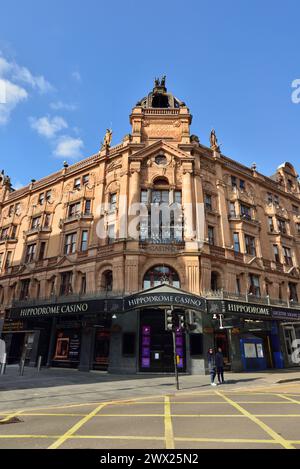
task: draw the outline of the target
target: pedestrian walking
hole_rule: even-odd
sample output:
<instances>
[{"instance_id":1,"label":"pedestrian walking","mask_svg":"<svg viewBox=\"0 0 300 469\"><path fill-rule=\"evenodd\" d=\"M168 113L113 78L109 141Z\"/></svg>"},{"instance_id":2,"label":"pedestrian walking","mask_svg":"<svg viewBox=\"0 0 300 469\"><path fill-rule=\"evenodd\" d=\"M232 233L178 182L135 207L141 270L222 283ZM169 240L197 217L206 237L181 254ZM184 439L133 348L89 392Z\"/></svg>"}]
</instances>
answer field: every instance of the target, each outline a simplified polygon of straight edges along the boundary
<instances>
[{"instance_id":1,"label":"pedestrian walking","mask_svg":"<svg viewBox=\"0 0 300 469\"><path fill-rule=\"evenodd\" d=\"M210 374L211 381L211 385L214 386L216 386L216 382L215 384L214 382L216 375L216 365L215 354L213 348L210 348L208 351L208 366Z\"/></svg>"},{"instance_id":2,"label":"pedestrian walking","mask_svg":"<svg viewBox=\"0 0 300 469\"><path fill-rule=\"evenodd\" d=\"M217 352L215 356L215 361L217 373L218 380L219 384L224 384L224 359L222 351L223 350L219 347Z\"/></svg>"}]
</instances>

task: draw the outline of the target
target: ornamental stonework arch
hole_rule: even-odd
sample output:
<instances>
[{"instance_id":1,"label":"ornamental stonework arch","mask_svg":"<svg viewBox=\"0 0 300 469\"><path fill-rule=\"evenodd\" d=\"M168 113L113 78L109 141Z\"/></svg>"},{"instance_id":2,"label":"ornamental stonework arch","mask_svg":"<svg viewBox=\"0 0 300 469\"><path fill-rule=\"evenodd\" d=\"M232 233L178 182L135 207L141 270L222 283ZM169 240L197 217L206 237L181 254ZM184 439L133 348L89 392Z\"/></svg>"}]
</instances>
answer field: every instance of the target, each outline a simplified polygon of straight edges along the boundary
<instances>
[{"instance_id":1,"label":"ornamental stonework arch","mask_svg":"<svg viewBox=\"0 0 300 469\"><path fill-rule=\"evenodd\" d=\"M139 284L139 289L142 290L143 288L143 280L146 273L152 268L159 266L163 266L171 268L176 271L179 277L180 284L180 288L184 290L185 282L185 277L184 270L179 264L176 260L168 259L167 258L166 262L162 262L161 259L156 259L155 261L152 259L150 259L144 264L142 269L140 269Z\"/></svg>"}]
</instances>

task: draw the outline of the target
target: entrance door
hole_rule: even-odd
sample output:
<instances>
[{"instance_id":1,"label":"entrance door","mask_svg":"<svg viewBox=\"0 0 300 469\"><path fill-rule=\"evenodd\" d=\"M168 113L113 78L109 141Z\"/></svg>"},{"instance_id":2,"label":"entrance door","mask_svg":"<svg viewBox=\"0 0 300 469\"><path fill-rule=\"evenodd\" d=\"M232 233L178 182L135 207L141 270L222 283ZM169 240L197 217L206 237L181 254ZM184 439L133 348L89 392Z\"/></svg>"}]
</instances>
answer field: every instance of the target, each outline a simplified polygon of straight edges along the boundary
<instances>
[{"instance_id":1,"label":"entrance door","mask_svg":"<svg viewBox=\"0 0 300 469\"><path fill-rule=\"evenodd\" d=\"M164 310L160 309L140 311L140 350L139 357L140 371L146 372L169 373L174 372L173 343L172 332L165 332L165 315ZM178 371L184 372L186 368L186 356L185 333L181 331L176 331L176 351L178 359L177 362Z\"/></svg>"}]
</instances>

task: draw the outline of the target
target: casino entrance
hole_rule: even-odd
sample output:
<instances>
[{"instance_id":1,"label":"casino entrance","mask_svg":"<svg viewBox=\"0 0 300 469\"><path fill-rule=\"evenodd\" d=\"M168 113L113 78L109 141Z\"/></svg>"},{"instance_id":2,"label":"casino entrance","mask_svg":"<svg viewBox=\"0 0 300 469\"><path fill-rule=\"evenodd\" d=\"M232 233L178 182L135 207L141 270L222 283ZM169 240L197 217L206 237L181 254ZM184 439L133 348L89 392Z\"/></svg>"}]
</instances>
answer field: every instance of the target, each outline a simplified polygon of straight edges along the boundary
<instances>
[{"instance_id":1,"label":"casino entrance","mask_svg":"<svg viewBox=\"0 0 300 469\"><path fill-rule=\"evenodd\" d=\"M174 366L173 343L172 333L165 331L165 308L149 309L140 310L139 349L139 372L170 373L174 372ZM176 333L176 344L177 366L179 372L186 372L186 342L185 331L178 330ZM184 314L184 310L178 310L179 313Z\"/></svg>"}]
</instances>

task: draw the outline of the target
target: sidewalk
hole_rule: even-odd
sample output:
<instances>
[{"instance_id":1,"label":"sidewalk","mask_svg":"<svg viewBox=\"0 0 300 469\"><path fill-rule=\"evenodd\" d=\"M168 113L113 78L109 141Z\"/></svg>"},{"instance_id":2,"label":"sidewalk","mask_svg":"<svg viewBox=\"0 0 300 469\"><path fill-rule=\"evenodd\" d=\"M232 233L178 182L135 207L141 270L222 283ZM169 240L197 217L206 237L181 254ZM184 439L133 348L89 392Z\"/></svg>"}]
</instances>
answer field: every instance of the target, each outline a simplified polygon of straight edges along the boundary
<instances>
[{"instance_id":1,"label":"sidewalk","mask_svg":"<svg viewBox=\"0 0 300 469\"><path fill-rule=\"evenodd\" d=\"M92 371L87 374L76 370L51 368L47 369L42 368L39 374L35 368L26 367L23 376L19 376L19 366L7 366L6 374L0 377L0 410L9 410L56 405L95 402L117 399L127 399L152 395L158 395L176 392L175 379L173 375L161 376L145 374L133 375L110 375L105 372ZM226 373L226 383L222 389L230 390L247 389L263 386L271 386L281 382L299 381L300 390L300 369L283 370L270 371L251 373ZM211 389L209 376L184 375L179 377L181 391L206 391Z\"/></svg>"}]
</instances>

